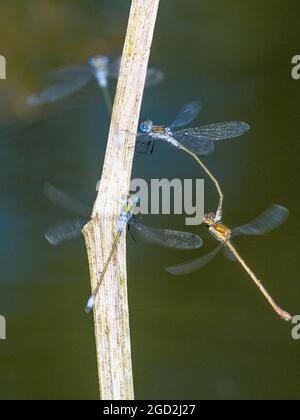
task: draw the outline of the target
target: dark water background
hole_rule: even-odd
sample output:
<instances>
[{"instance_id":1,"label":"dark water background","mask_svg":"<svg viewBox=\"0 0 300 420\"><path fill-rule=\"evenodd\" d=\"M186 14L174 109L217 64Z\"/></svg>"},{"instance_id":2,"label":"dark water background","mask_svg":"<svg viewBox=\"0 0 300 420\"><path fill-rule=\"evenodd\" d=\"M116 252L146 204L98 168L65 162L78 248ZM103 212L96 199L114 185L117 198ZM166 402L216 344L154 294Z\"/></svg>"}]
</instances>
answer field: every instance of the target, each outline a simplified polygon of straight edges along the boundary
<instances>
[{"instance_id":1,"label":"dark water background","mask_svg":"<svg viewBox=\"0 0 300 420\"><path fill-rule=\"evenodd\" d=\"M109 120L101 93L93 83L71 98L38 110L29 110L24 103L25 96L43 85L45 71L64 65L85 62L89 56L99 53L116 54L122 50L130 2L126 0L13 0L1 2L0 27L0 53L7 58L8 81L0 81L0 160L0 224L1 238L0 313L7 317L9 339L0 342L0 399L94 399L98 397L96 361L92 319L84 315L83 307L90 290L85 249L81 240L59 248L51 248L44 239L43 232L48 225L65 219L71 215L49 204L42 193L43 182L49 181L88 202L92 201L104 156ZM233 226L249 221L272 203L283 204L291 210L289 221L282 228L263 238L247 238L239 242L240 252L263 280L278 302L295 314L300 314L299 232L300 228L299 189L300 83L291 79L291 57L299 53L299 1L293 0L283 3L277 0L243 2L237 1L162 0L150 63L163 70L166 76L165 84L145 91L142 115L164 122L171 120L181 105L197 98L205 105L198 124L237 119L248 121L254 128L245 138L220 144L215 154L205 160L222 182L226 197L225 223ZM203 228L199 227L206 244L203 250L185 255L130 242L128 260L132 344L136 398L141 399L275 399L300 398L300 342L291 340L291 328L275 316L239 267L220 257L200 272L177 279L164 272L163 267L194 257L215 245ZM186 157L166 146L156 147L155 156L136 159L133 176L141 178L200 178L199 169ZM145 219L148 224L183 229L183 217L153 217ZM215 193L210 183L206 181L206 210L215 208Z\"/></svg>"}]
</instances>

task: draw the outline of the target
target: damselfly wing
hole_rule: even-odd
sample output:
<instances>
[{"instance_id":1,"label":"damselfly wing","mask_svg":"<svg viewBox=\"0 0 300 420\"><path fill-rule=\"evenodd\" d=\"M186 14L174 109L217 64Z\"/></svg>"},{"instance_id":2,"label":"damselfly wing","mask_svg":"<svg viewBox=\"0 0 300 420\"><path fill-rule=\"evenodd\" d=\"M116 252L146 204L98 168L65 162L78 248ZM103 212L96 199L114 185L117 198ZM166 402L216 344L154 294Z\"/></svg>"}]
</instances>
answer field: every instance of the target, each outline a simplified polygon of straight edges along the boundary
<instances>
[{"instance_id":1,"label":"damselfly wing","mask_svg":"<svg viewBox=\"0 0 300 420\"><path fill-rule=\"evenodd\" d=\"M79 237L81 236L83 227L88 221L88 216L91 211L88 207L75 200L64 192L56 188L50 184L46 184L44 191L49 200L60 207L68 210L80 215L85 215L86 217L71 220L52 226L45 231L45 236L49 243L56 246ZM183 250L191 250L200 248L203 244L202 240L199 236L192 233L166 229L152 228L132 219L129 222L132 228L134 229L144 242L157 245L168 248Z\"/></svg>"},{"instance_id":2,"label":"damselfly wing","mask_svg":"<svg viewBox=\"0 0 300 420\"><path fill-rule=\"evenodd\" d=\"M179 143L190 150L197 155L208 155L214 152L215 148L215 143L222 140L237 138L241 136L250 130L250 126L243 122L233 121L231 122L224 122L196 128L185 129L174 133L173 136Z\"/></svg>"},{"instance_id":3,"label":"damselfly wing","mask_svg":"<svg viewBox=\"0 0 300 420\"><path fill-rule=\"evenodd\" d=\"M109 79L117 79L119 75L121 57L113 58L99 56L91 58L88 64L82 65L67 66L51 71L47 75L47 79L56 81L58 82L28 97L27 100L28 105L33 106L39 106L54 103L59 100L67 97L77 92L93 80L97 80L100 87L104 88L107 84ZM154 86L162 82L164 78L163 72L153 68L149 68L147 73L146 82L146 87Z\"/></svg>"},{"instance_id":4,"label":"damselfly wing","mask_svg":"<svg viewBox=\"0 0 300 420\"><path fill-rule=\"evenodd\" d=\"M164 126L156 125L151 121L146 121L140 124L141 133L138 134L139 141L152 141L156 138L164 139L168 141L171 137L175 140L174 144L178 143L197 155L207 155L213 153L215 149L215 142L228 139L239 137L249 131L250 127L247 123L238 121L223 122L215 124L193 128L186 128L179 131L174 131L174 129L188 125L197 118L202 108L199 102L194 101L188 104L183 107L176 118L168 127ZM160 136L154 136L159 132Z\"/></svg>"},{"instance_id":5,"label":"damselfly wing","mask_svg":"<svg viewBox=\"0 0 300 420\"><path fill-rule=\"evenodd\" d=\"M49 73L47 77L49 79L54 79L59 82L46 88L28 97L27 100L28 105L33 106L39 106L54 103L59 100L67 97L75 93L81 89L94 79L94 75L92 69L88 66L72 66L58 69Z\"/></svg>"}]
</instances>

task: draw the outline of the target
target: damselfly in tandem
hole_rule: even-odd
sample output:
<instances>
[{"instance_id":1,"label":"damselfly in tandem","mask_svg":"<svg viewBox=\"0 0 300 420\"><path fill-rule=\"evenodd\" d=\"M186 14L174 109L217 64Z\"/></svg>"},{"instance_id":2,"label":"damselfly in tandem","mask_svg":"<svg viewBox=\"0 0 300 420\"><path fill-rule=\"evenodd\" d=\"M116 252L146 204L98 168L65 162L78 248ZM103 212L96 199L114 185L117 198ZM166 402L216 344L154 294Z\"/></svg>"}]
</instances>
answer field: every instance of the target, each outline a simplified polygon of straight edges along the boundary
<instances>
[{"instance_id":1,"label":"damselfly in tandem","mask_svg":"<svg viewBox=\"0 0 300 420\"><path fill-rule=\"evenodd\" d=\"M119 224L117 233L110 252L100 275L98 283L86 307L88 314L93 308L98 293L123 232L127 226L130 232L132 227L145 242L155 244L162 247L181 250L192 250L200 248L203 244L202 239L198 236L192 233L165 229L159 229L146 226L136 220L134 213L135 206L139 204L139 198L135 196L129 196L124 201L122 209L119 218ZM45 236L49 243L53 245L59 245L63 243L74 239L80 236L83 228L88 221L91 209L70 197L69 195L47 183L44 189L46 195L51 202L77 214L83 217L68 221L51 227L45 232Z\"/></svg>"},{"instance_id":2,"label":"damselfly in tandem","mask_svg":"<svg viewBox=\"0 0 300 420\"><path fill-rule=\"evenodd\" d=\"M232 230L220 223L215 223L215 214L211 213L207 214L204 219L204 223L208 226L210 232L220 244L220 245L209 253L194 260L167 268L166 270L173 275L185 275L199 270L215 258L222 250L228 259L239 262L244 269L265 297L277 314L284 320L288 322L292 321L292 316L278 306L259 280L254 272L248 266L237 250L232 240L243 235L263 235L268 233L277 228L287 220L289 214L289 210L279 205L273 205L257 218L253 221L247 224Z\"/></svg>"},{"instance_id":3,"label":"damselfly in tandem","mask_svg":"<svg viewBox=\"0 0 300 420\"><path fill-rule=\"evenodd\" d=\"M28 97L26 102L31 106L38 106L53 103L63 98L70 96L81 89L93 80L96 80L99 86L103 91L107 108L111 113L112 107L112 100L108 88L109 80L118 79L121 61L121 57L113 59L107 56L96 56L89 59L87 65L81 65L69 66L55 70L49 73L49 80L53 79L59 82L39 92ZM146 87L154 86L162 82L164 78L162 71L149 67L146 80Z\"/></svg>"},{"instance_id":4,"label":"damselfly in tandem","mask_svg":"<svg viewBox=\"0 0 300 420\"><path fill-rule=\"evenodd\" d=\"M154 145L156 140L162 140L183 151L193 157L213 182L217 190L219 197L219 203L216 215L216 222L221 221L223 209L223 202L224 196L218 180L216 178L199 157L199 155L208 155L214 152L216 143L223 140L239 137L249 131L250 127L247 123L238 121L225 122L194 128L187 128L177 131L175 129L188 125L198 116L201 110L201 105L197 102L193 102L184 106L174 121L168 126L155 125L152 120L141 122L140 129L141 133L138 133L138 142L145 142L147 145L145 152L153 152Z\"/></svg>"}]
</instances>

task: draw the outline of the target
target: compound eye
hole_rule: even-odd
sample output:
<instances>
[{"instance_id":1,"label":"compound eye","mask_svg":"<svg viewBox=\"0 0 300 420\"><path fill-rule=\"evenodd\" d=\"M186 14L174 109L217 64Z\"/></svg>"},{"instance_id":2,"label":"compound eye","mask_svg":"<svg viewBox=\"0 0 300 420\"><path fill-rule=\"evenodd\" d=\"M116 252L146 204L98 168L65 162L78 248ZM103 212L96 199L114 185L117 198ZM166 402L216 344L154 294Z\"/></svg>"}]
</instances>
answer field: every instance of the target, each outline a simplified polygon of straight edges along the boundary
<instances>
[{"instance_id":1,"label":"compound eye","mask_svg":"<svg viewBox=\"0 0 300 420\"><path fill-rule=\"evenodd\" d=\"M148 131L148 127L146 123L142 123L140 126L140 130L145 133L146 132Z\"/></svg>"}]
</instances>

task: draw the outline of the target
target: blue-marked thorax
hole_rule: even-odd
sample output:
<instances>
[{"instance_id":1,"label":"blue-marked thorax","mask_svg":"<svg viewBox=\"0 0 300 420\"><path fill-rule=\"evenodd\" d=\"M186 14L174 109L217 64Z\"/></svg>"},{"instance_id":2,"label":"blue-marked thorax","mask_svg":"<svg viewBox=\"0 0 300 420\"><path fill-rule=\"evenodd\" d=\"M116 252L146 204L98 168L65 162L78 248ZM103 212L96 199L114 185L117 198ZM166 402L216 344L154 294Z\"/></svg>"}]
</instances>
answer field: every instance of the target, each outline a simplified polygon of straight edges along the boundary
<instances>
[{"instance_id":1,"label":"blue-marked thorax","mask_svg":"<svg viewBox=\"0 0 300 420\"><path fill-rule=\"evenodd\" d=\"M95 70L102 70L106 69L109 64L110 59L106 56L94 56L96 57L91 57L88 62L89 65Z\"/></svg>"},{"instance_id":2,"label":"blue-marked thorax","mask_svg":"<svg viewBox=\"0 0 300 420\"><path fill-rule=\"evenodd\" d=\"M165 134L169 136L173 136L173 134L172 130L168 127L166 127L165 130Z\"/></svg>"}]
</instances>

